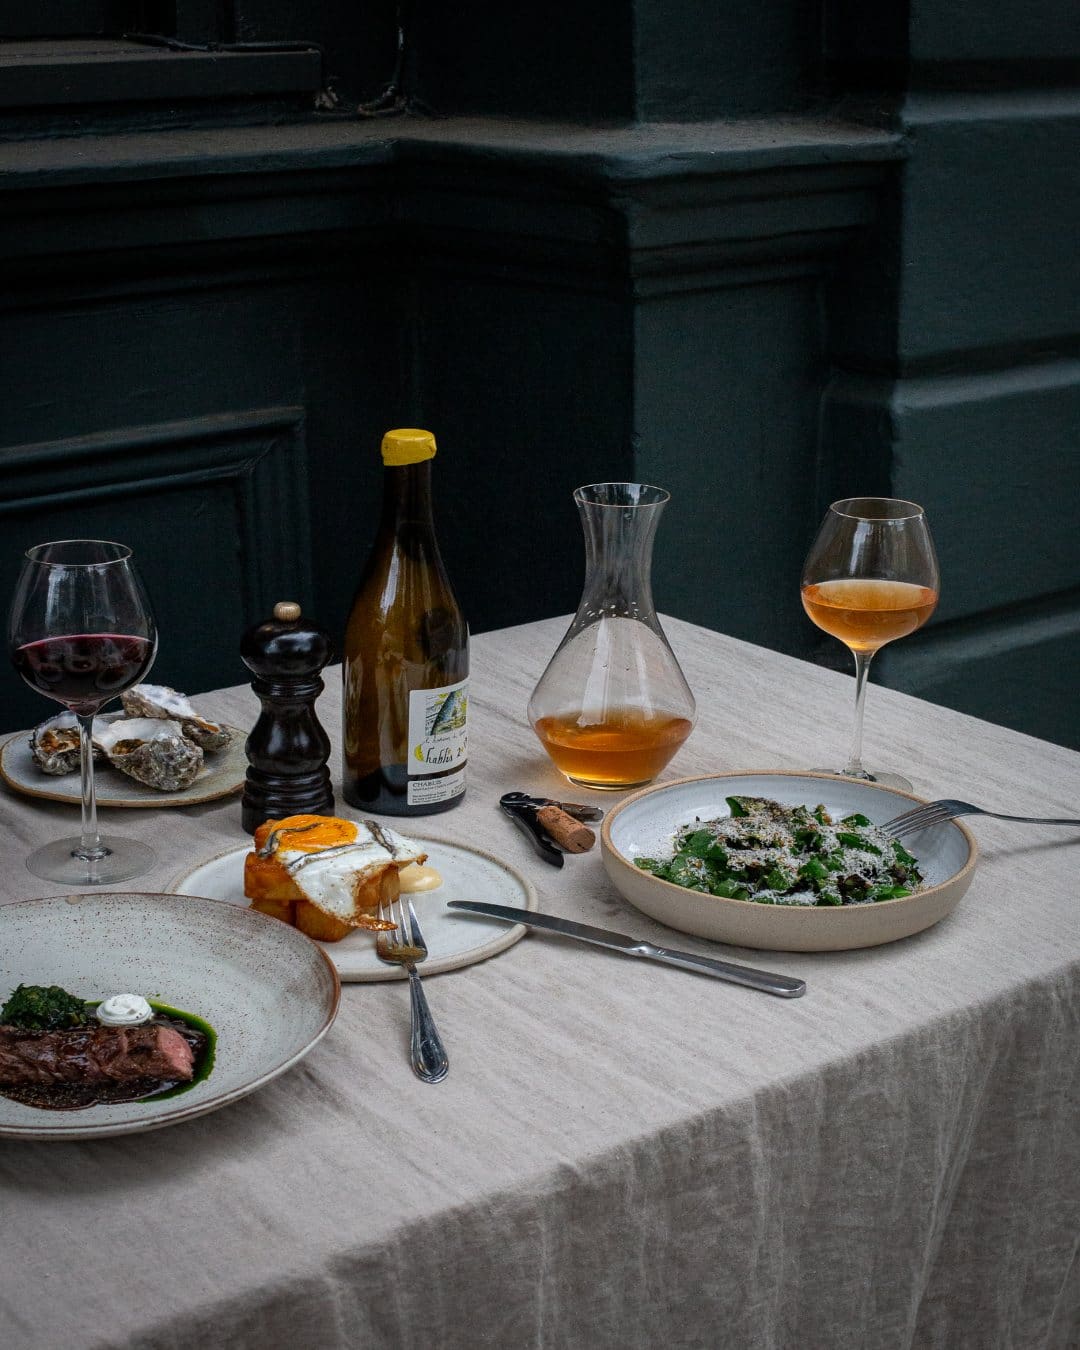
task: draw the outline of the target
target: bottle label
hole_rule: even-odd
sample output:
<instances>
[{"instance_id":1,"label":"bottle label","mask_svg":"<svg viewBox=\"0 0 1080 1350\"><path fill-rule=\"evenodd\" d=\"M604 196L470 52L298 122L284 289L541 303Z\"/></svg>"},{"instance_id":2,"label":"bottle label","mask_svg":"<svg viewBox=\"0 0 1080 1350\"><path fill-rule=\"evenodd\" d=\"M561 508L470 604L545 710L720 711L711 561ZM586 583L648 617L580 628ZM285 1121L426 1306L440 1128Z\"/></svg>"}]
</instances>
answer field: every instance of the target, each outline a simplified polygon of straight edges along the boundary
<instances>
[{"instance_id":1,"label":"bottle label","mask_svg":"<svg viewBox=\"0 0 1080 1350\"><path fill-rule=\"evenodd\" d=\"M432 689L412 690L409 695L408 734L409 738L408 783L408 804L429 803L457 795L464 791L464 769L467 753L467 679L454 685ZM445 773L444 778L435 781L416 783L414 779ZM414 787L421 795L414 797ZM458 773L447 772L457 769Z\"/></svg>"},{"instance_id":2,"label":"bottle label","mask_svg":"<svg viewBox=\"0 0 1080 1350\"><path fill-rule=\"evenodd\" d=\"M429 778L409 779L407 787L407 802L409 806L422 806L446 800L459 795L465 791L465 768L441 778Z\"/></svg>"}]
</instances>

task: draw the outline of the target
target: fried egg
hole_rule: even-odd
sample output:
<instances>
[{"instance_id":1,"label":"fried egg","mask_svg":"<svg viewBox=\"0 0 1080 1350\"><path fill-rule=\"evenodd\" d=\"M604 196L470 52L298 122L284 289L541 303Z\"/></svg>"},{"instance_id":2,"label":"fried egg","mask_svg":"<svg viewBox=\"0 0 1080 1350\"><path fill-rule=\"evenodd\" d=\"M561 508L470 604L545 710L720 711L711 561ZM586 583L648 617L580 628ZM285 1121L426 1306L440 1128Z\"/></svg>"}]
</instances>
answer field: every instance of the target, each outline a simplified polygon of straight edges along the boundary
<instances>
[{"instance_id":1,"label":"fried egg","mask_svg":"<svg viewBox=\"0 0 1080 1350\"><path fill-rule=\"evenodd\" d=\"M355 822L336 817L297 815L278 821L267 821L255 832L255 850L245 862L245 894L257 904L264 901L276 906L305 900L333 919L351 927L369 926L381 895L393 897L398 893L397 875L403 867L423 862L427 855L419 844L374 821Z\"/></svg>"},{"instance_id":2,"label":"fried egg","mask_svg":"<svg viewBox=\"0 0 1080 1350\"><path fill-rule=\"evenodd\" d=\"M302 896L331 916L347 922L354 918L358 903L371 905L364 891L370 881L382 875L388 867L400 868L422 860L426 856L420 846L386 827L331 818L328 823L303 834L288 832L281 837L274 856L289 874Z\"/></svg>"}]
</instances>

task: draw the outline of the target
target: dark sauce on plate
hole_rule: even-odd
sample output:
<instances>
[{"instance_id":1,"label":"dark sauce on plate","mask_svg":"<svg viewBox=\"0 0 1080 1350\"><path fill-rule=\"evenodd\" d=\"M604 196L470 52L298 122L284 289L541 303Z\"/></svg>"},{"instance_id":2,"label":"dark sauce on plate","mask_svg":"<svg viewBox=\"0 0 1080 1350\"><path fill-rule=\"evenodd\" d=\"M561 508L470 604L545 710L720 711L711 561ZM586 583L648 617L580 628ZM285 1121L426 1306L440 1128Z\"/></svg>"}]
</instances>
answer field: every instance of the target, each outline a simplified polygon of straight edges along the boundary
<instances>
[{"instance_id":1,"label":"dark sauce on plate","mask_svg":"<svg viewBox=\"0 0 1080 1350\"><path fill-rule=\"evenodd\" d=\"M217 1035L212 1026L201 1018L150 999L155 1015L142 1025L167 1025L176 1030L191 1046L195 1062L192 1080L132 1080L121 1082L38 1084L0 1086L0 1095L27 1106L49 1110L78 1110L97 1105L111 1105L134 1101L155 1101L179 1095L190 1090L209 1076L214 1064ZM97 1006L96 1001L86 1005L91 1009Z\"/></svg>"}]
</instances>

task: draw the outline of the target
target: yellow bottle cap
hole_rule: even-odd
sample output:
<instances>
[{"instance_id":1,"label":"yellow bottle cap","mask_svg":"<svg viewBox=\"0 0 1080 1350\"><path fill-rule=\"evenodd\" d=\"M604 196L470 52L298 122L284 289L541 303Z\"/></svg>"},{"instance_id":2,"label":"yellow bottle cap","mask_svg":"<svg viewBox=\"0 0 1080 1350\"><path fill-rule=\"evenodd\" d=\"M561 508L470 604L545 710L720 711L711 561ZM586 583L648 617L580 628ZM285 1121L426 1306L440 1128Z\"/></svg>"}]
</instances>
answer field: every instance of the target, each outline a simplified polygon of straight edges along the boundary
<instances>
[{"instance_id":1,"label":"yellow bottle cap","mask_svg":"<svg viewBox=\"0 0 1080 1350\"><path fill-rule=\"evenodd\" d=\"M436 453L436 443L432 432L414 428L402 428L389 431L384 435L381 445L382 460L385 466L401 466L420 462L432 458Z\"/></svg>"}]
</instances>

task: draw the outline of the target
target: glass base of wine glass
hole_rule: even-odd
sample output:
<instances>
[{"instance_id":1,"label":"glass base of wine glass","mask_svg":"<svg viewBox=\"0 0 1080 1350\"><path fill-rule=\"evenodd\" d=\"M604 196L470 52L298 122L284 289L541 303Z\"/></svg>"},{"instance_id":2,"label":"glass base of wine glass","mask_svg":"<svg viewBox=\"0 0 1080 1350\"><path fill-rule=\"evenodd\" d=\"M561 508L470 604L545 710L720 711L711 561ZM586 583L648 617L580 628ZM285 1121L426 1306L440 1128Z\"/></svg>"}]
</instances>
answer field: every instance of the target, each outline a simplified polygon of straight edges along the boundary
<instances>
[{"instance_id":1,"label":"glass base of wine glass","mask_svg":"<svg viewBox=\"0 0 1080 1350\"><path fill-rule=\"evenodd\" d=\"M879 771L867 771L863 774L852 774L843 769L831 768L820 768L813 771L827 773L893 788L907 792L913 791L913 785L911 781L899 774Z\"/></svg>"},{"instance_id":2,"label":"glass base of wine glass","mask_svg":"<svg viewBox=\"0 0 1080 1350\"><path fill-rule=\"evenodd\" d=\"M41 879L70 886L108 886L140 876L152 869L158 860L153 849L140 841L122 838L111 838L102 841L108 852L100 860L88 861L77 855L82 840L75 836L50 843L38 849L26 859L26 866L33 875Z\"/></svg>"}]
</instances>

